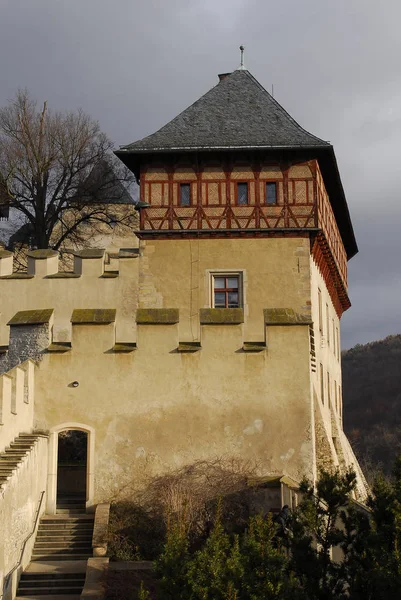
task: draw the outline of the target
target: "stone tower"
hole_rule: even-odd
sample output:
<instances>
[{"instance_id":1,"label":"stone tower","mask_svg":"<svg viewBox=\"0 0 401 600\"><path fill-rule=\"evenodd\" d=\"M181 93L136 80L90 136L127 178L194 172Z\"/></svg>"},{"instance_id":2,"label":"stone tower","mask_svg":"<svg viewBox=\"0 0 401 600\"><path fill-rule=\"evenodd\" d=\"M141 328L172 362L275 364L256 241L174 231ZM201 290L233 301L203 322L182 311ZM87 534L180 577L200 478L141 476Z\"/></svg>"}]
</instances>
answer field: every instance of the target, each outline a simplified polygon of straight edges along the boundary
<instances>
[{"instance_id":1,"label":"stone tower","mask_svg":"<svg viewBox=\"0 0 401 600\"><path fill-rule=\"evenodd\" d=\"M12 253L0 252L0 453L20 433L46 432L38 486L46 493L46 511L54 514L62 490L85 495L87 508L138 489L155 476L219 457L234 464L252 465L253 475L275 481L277 497L283 499L283 476L294 488L304 475L315 481L320 467L346 469L352 466L358 474L357 498L366 498L365 480L342 428L340 317L350 305L347 292L347 260L358 252L332 145L303 130L245 69L222 76L216 86L159 131L116 152L140 181L140 228L117 253L92 248L76 251L73 272L60 272L57 252L41 249L28 254L28 273L14 273ZM86 434L87 454L74 490L62 467L60 439L70 430ZM34 490L30 507L37 501ZM12 511L5 521L12 523Z\"/></svg>"},{"instance_id":2,"label":"stone tower","mask_svg":"<svg viewBox=\"0 0 401 600\"><path fill-rule=\"evenodd\" d=\"M357 465L342 429L342 407L340 349L340 317L350 306L347 289L347 262L358 251L332 144L305 131L253 77L248 70L241 69L219 76L220 83L158 131L115 152L140 181L140 242L142 259L139 282L139 310L148 315L154 309L179 308L179 351L181 368L194 375L184 382L177 371L174 395L182 411L182 427L188 430L187 443L203 456L206 450L258 458L265 473L286 474L298 480L305 474L315 479L319 467ZM361 479L360 494L365 494Z\"/></svg>"}]
</instances>

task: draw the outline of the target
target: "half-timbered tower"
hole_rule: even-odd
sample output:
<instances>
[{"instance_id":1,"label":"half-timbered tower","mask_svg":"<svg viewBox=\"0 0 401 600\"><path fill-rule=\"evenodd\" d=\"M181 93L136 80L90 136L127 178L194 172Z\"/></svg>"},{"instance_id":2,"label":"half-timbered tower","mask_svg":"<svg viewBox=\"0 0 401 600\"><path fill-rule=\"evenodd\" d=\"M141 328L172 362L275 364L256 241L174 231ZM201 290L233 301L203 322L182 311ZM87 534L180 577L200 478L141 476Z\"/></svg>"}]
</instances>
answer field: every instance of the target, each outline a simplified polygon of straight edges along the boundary
<instances>
[{"instance_id":1,"label":"half-timbered tower","mask_svg":"<svg viewBox=\"0 0 401 600\"><path fill-rule=\"evenodd\" d=\"M242 447L246 456L251 446L268 471L288 473L298 480L303 474L315 475L318 466L349 465L350 449L342 431L341 369L340 364L340 317L350 306L347 287L347 261L358 251L332 144L305 131L247 70L241 69L219 76L219 83L156 133L120 149L117 154L135 174L140 184L140 232L143 260L139 306L144 309L177 307L179 311L179 336L182 350L196 350L211 342L212 336L216 345L200 383L208 389L208 411L200 410L199 420L210 419L203 434L202 444L216 444L215 437L207 434L217 428L219 440ZM237 432L227 415L235 414L242 424ZM237 333L238 341L228 340L228 331ZM230 344L233 364L224 355Z\"/></svg>"}]
</instances>

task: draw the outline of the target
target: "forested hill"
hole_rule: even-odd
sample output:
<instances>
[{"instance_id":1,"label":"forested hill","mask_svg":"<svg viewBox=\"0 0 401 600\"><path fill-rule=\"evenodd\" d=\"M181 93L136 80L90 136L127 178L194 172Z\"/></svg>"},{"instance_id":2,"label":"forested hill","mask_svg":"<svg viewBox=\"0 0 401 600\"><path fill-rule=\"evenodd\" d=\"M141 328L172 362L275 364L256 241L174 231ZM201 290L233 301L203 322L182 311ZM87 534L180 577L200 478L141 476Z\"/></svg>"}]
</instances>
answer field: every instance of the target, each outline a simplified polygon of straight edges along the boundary
<instances>
[{"instance_id":1,"label":"forested hill","mask_svg":"<svg viewBox=\"0 0 401 600\"><path fill-rule=\"evenodd\" d=\"M363 345L357 345L351 349L342 353L344 428L362 465L367 462L381 465L384 471L389 472L395 456L401 452L401 335L392 335L383 340Z\"/></svg>"}]
</instances>

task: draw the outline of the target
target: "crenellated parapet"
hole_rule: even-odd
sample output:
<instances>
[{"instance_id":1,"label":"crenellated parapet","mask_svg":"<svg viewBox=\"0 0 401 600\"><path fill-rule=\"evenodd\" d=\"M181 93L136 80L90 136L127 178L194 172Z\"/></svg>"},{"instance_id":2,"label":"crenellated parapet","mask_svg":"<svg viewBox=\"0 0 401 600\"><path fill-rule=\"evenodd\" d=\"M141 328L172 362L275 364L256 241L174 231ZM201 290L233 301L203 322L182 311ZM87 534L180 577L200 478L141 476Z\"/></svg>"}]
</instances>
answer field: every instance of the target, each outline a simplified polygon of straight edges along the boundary
<instances>
[{"instance_id":1,"label":"crenellated parapet","mask_svg":"<svg viewBox=\"0 0 401 600\"><path fill-rule=\"evenodd\" d=\"M30 279L34 277L41 278L67 279L72 278L77 278L82 276L111 278L118 277L121 268L124 268L125 260L139 257L139 248L121 250L112 257L117 260L117 270L106 270L105 257L106 253L104 249L87 249L74 252L74 259L73 270L70 272L63 271L60 267L59 252L50 249L29 251L27 255L27 272L14 271L14 261L13 253L5 250L0 251L0 277L9 280L19 280Z\"/></svg>"},{"instance_id":2,"label":"crenellated parapet","mask_svg":"<svg viewBox=\"0 0 401 600\"><path fill-rule=\"evenodd\" d=\"M0 371L4 373L29 358L39 362L46 355L64 355L71 352L90 355L98 353L115 354L129 354L136 350L152 354L152 349L156 343L160 352L193 353L202 350L205 340L207 344L215 338L225 338L233 351L244 353L256 353L265 352L268 348L268 330L272 328L294 326L311 326L311 314L300 314L292 309L267 308L263 312L263 341L247 339L244 329L244 309L201 309L198 315L201 333L200 341L180 339L180 312L178 308L145 309L137 308L134 318L137 327L135 339L121 341L116 330L117 310L108 308L73 309L70 319L72 330L71 341L65 342L57 341L54 336L56 320L54 309L19 311L9 320L8 325L10 330L9 345L3 347L0 357ZM308 333L304 339L308 341Z\"/></svg>"},{"instance_id":3,"label":"crenellated parapet","mask_svg":"<svg viewBox=\"0 0 401 600\"><path fill-rule=\"evenodd\" d=\"M22 431L29 432L33 429L34 399L34 381L35 365L31 360L27 360L16 366L0 376L0 452L3 452L5 447L10 444L13 440Z\"/></svg>"},{"instance_id":4,"label":"crenellated parapet","mask_svg":"<svg viewBox=\"0 0 401 600\"><path fill-rule=\"evenodd\" d=\"M2 299L0 310L0 347L8 345L9 334L7 325L17 312L44 310L50 307L54 310L55 318L53 330L53 343L71 342L71 317L73 310L99 306L106 308L120 308L117 324L118 334L121 341L130 341L134 334L135 324L134 314L138 303L138 266L139 249L134 248L121 251L111 261L103 249L89 249L75 252L73 270L69 272L61 271L61 262L57 252L53 250L37 250L29 252L27 258L27 272L14 271L15 266L12 253L5 251L0 252L0 292ZM5 364L0 352L0 364Z\"/></svg>"}]
</instances>

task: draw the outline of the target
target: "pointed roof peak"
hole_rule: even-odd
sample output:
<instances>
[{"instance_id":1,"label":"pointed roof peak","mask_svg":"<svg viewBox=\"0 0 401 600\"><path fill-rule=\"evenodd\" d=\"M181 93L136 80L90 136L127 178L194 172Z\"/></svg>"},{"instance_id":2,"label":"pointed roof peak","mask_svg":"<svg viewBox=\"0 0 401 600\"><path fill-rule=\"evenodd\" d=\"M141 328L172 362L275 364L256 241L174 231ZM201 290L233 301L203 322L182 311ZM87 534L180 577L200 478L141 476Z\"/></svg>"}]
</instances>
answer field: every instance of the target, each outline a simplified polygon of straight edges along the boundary
<instances>
[{"instance_id":1,"label":"pointed roof peak","mask_svg":"<svg viewBox=\"0 0 401 600\"><path fill-rule=\"evenodd\" d=\"M243 68L238 69L229 74L219 75L219 83L163 127L154 133L134 143L121 147L120 152L136 153L156 151L229 149L276 148L292 149L318 147L331 147L330 143L324 141L303 129L271 95L263 87L242 64Z\"/></svg>"}]
</instances>

